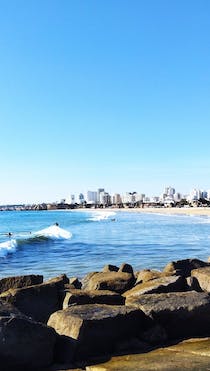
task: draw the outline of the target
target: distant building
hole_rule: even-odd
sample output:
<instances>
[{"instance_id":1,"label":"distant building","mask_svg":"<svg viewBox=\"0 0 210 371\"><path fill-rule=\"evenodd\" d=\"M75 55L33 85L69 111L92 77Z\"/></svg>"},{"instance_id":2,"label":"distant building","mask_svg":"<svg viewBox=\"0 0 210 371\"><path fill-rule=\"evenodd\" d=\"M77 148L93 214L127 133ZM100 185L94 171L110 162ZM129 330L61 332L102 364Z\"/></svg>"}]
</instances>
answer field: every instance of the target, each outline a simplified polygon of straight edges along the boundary
<instances>
[{"instance_id":1,"label":"distant building","mask_svg":"<svg viewBox=\"0 0 210 371\"><path fill-rule=\"evenodd\" d=\"M165 187L164 192L165 195L166 193L166 196L173 197L175 193L175 188L172 188L170 185L169 187Z\"/></svg>"},{"instance_id":2,"label":"distant building","mask_svg":"<svg viewBox=\"0 0 210 371\"><path fill-rule=\"evenodd\" d=\"M122 202L122 200L121 195L116 193L116 194L113 195L112 200L112 204L117 205L121 204Z\"/></svg>"},{"instance_id":3,"label":"distant building","mask_svg":"<svg viewBox=\"0 0 210 371\"><path fill-rule=\"evenodd\" d=\"M202 194L201 190L197 189L195 189L191 190L191 191L187 198L189 202L190 201L196 201L200 199L202 195Z\"/></svg>"},{"instance_id":4,"label":"distant building","mask_svg":"<svg viewBox=\"0 0 210 371\"><path fill-rule=\"evenodd\" d=\"M98 195L97 192L93 191L88 191L87 194L87 203L95 203L95 204L97 203L97 199Z\"/></svg>"},{"instance_id":5,"label":"distant building","mask_svg":"<svg viewBox=\"0 0 210 371\"><path fill-rule=\"evenodd\" d=\"M135 192L126 192L122 197L122 201L124 204L128 204L132 206L133 206L136 201L136 197L137 193Z\"/></svg>"},{"instance_id":6,"label":"distant building","mask_svg":"<svg viewBox=\"0 0 210 371\"><path fill-rule=\"evenodd\" d=\"M97 201L99 204L103 202L101 202L104 192L105 192L105 189L101 188L99 188L97 194Z\"/></svg>"},{"instance_id":7,"label":"distant building","mask_svg":"<svg viewBox=\"0 0 210 371\"><path fill-rule=\"evenodd\" d=\"M79 204L82 204L80 205L84 204L85 200L84 196L81 192L79 195Z\"/></svg>"},{"instance_id":8,"label":"distant building","mask_svg":"<svg viewBox=\"0 0 210 371\"><path fill-rule=\"evenodd\" d=\"M201 192L201 196L203 199L207 199L208 195L207 191L203 190Z\"/></svg>"},{"instance_id":9,"label":"distant building","mask_svg":"<svg viewBox=\"0 0 210 371\"><path fill-rule=\"evenodd\" d=\"M181 201L182 197L181 193L178 193L178 192L174 194L174 201L177 202Z\"/></svg>"}]
</instances>

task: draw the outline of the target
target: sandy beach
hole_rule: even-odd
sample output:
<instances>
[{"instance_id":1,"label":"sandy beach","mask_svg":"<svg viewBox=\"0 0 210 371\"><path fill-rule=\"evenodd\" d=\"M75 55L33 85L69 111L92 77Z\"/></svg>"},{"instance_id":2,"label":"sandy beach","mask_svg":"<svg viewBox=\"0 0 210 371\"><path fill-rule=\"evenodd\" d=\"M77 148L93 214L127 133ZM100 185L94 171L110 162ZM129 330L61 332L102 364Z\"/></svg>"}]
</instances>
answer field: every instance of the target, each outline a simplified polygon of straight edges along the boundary
<instances>
[{"instance_id":1,"label":"sandy beach","mask_svg":"<svg viewBox=\"0 0 210 371\"><path fill-rule=\"evenodd\" d=\"M210 216L210 208L202 207L193 207L189 208L142 208L122 209L122 211L134 212L147 213L153 213L171 215L179 214L180 215L192 215L202 216L200 215ZM120 209L115 209L116 211Z\"/></svg>"},{"instance_id":2,"label":"sandy beach","mask_svg":"<svg viewBox=\"0 0 210 371\"><path fill-rule=\"evenodd\" d=\"M162 208L147 207L143 208L110 208L100 209L102 208L94 209L80 209L70 210L73 211L84 211L105 212L111 212L109 211L117 212L148 213L152 213L170 215L177 215L206 216L210 216L210 208L206 207L200 207L180 208Z\"/></svg>"}]
</instances>

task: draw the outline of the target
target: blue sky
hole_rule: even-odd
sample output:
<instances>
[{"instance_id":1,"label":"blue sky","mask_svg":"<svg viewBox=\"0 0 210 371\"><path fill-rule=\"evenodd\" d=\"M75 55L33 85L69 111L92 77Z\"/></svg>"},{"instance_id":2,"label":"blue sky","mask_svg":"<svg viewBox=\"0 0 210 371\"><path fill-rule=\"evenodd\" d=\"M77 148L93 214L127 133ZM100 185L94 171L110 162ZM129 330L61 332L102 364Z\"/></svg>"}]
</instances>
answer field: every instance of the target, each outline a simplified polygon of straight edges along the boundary
<instances>
[{"instance_id":1,"label":"blue sky","mask_svg":"<svg viewBox=\"0 0 210 371\"><path fill-rule=\"evenodd\" d=\"M29 1L1 0L0 5L0 106L1 141L0 150L1 164L0 203L54 201L76 192L84 192L102 187L111 192L136 191L150 195L158 195L167 184L184 193L195 187L210 189L210 2L206 0L149 0L145 1L137 0L35 0Z\"/></svg>"}]
</instances>

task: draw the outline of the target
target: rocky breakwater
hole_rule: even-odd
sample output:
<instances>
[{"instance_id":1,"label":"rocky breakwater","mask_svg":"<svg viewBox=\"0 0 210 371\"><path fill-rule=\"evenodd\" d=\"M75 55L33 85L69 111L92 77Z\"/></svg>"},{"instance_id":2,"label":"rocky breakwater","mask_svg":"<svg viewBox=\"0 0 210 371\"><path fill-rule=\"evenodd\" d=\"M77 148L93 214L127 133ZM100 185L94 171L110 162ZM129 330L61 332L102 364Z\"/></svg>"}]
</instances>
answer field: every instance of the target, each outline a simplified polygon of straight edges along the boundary
<instances>
[{"instance_id":1,"label":"rocky breakwater","mask_svg":"<svg viewBox=\"0 0 210 371\"><path fill-rule=\"evenodd\" d=\"M100 272L93 272L84 277L81 283L77 278L69 278L65 275L43 282L43 277L34 275L4 278L0 282L0 370L58 370L79 367L96 370L95 366L89 366L98 360L109 358L117 354L145 354L144 360L152 349L165 347L170 350L171 344L195 337L210 337L210 263L201 261L197 259L188 259L169 263L161 272L147 269L139 272L133 272L133 268L128 264L122 264L120 268L109 264ZM141 356L138 362L143 362ZM153 357L159 356L155 352Z\"/></svg>"}]
</instances>

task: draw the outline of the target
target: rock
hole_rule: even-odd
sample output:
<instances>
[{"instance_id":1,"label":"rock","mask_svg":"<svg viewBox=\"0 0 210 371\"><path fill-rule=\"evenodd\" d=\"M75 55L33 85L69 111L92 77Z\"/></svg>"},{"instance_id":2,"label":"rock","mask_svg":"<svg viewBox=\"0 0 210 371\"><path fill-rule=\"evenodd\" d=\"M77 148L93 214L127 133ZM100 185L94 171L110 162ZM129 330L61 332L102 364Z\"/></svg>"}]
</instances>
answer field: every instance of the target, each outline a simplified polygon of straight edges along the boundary
<instances>
[{"instance_id":1,"label":"rock","mask_svg":"<svg viewBox=\"0 0 210 371\"><path fill-rule=\"evenodd\" d=\"M65 284L69 284L69 278L65 275L67 274L62 274L62 275L52 278L44 282L46 284L50 283L50 284L52 283L56 285L58 289L63 289Z\"/></svg>"},{"instance_id":2,"label":"rock","mask_svg":"<svg viewBox=\"0 0 210 371\"><path fill-rule=\"evenodd\" d=\"M196 278L201 289L204 291L210 292L210 267L206 267L204 268L196 269L191 272L191 276L194 278Z\"/></svg>"},{"instance_id":3,"label":"rock","mask_svg":"<svg viewBox=\"0 0 210 371\"><path fill-rule=\"evenodd\" d=\"M69 284L74 286L75 289L81 289L82 285L82 284L78 279L77 277L73 277L69 279Z\"/></svg>"},{"instance_id":4,"label":"rock","mask_svg":"<svg viewBox=\"0 0 210 371\"><path fill-rule=\"evenodd\" d=\"M182 291L186 290L186 280L183 278L179 276L169 276L167 277L163 277L151 280L141 284L140 283L134 287L130 290L127 291L122 295L126 297L133 296L138 297L143 294L163 293L172 292Z\"/></svg>"},{"instance_id":5,"label":"rock","mask_svg":"<svg viewBox=\"0 0 210 371\"><path fill-rule=\"evenodd\" d=\"M140 283L144 283L151 280L162 277L162 272L157 271L148 269L144 269L144 270L137 272L136 277L136 285Z\"/></svg>"},{"instance_id":6,"label":"rock","mask_svg":"<svg viewBox=\"0 0 210 371\"><path fill-rule=\"evenodd\" d=\"M169 339L178 339L193 336L210 336L210 297L206 294L193 291L188 292L157 294L149 294L136 297L129 296L126 300L126 304L135 306L142 310L147 315L151 317L154 321L165 329Z\"/></svg>"},{"instance_id":7,"label":"rock","mask_svg":"<svg viewBox=\"0 0 210 371\"><path fill-rule=\"evenodd\" d=\"M0 295L1 298L7 302L13 304L17 308L23 313L31 318L36 321L46 323L50 315L54 312L62 308L63 299L64 285L62 279L56 279L58 278L39 285L26 287L17 289L11 289L4 293Z\"/></svg>"},{"instance_id":8,"label":"rock","mask_svg":"<svg viewBox=\"0 0 210 371\"><path fill-rule=\"evenodd\" d=\"M57 332L58 334L75 339L76 343L75 359L88 359L92 357L112 353L119 341L121 342L125 340L131 339L136 336L139 332L146 330L150 324L150 322L143 312L139 309L121 306L97 305L99 304L92 305L72 306L64 310L52 314L48 322L48 325L53 327Z\"/></svg>"},{"instance_id":9,"label":"rock","mask_svg":"<svg viewBox=\"0 0 210 371\"><path fill-rule=\"evenodd\" d=\"M186 281L188 286L188 290L193 290L198 292L202 292L202 290L197 279L194 277L190 277L192 276L188 277L187 276ZM192 270L191 274L193 272Z\"/></svg>"},{"instance_id":10,"label":"rock","mask_svg":"<svg viewBox=\"0 0 210 371\"><path fill-rule=\"evenodd\" d=\"M125 298L118 294L117 293L106 290L93 290L91 291L74 289L70 289L66 294L63 304L63 309L65 309L69 306L73 304L81 305L90 304L98 304L117 305L124 305L125 301Z\"/></svg>"},{"instance_id":11,"label":"rock","mask_svg":"<svg viewBox=\"0 0 210 371\"><path fill-rule=\"evenodd\" d=\"M17 309L13 308L9 305L0 301L0 367L1 371L5 370L9 371L17 368L30 370L48 366L53 362L54 347L56 339L56 334L54 330L44 325L31 320L17 311Z\"/></svg>"},{"instance_id":12,"label":"rock","mask_svg":"<svg viewBox=\"0 0 210 371\"><path fill-rule=\"evenodd\" d=\"M168 263L164 269L163 272L163 274L168 275L177 275L181 276L186 277L190 276L192 270L204 267L210 266L210 264L202 261L198 259L184 259L186 260L181 260L174 262Z\"/></svg>"},{"instance_id":13,"label":"rock","mask_svg":"<svg viewBox=\"0 0 210 371\"><path fill-rule=\"evenodd\" d=\"M193 371L204 371L209 369L210 359L210 338L205 339L191 339L172 346L158 349L141 354L133 354L115 357L104 363L87 366L85 371L146 371L180 371L184 370Z\"/></svg>"},{"instance_id":14,"label":"rock","mask_svg":"<svg viewBox=\"0 0 210 371\"><path fill-rule=\"evenodd\" d=\"M11 288L20 288L38 284L41 284L43 281L43 276L41 275L22 275L24 276L20 276L8 277L0 279L0 293L4 292L10 289Z\"/></svg>"},{"instance_id":15,"label":"rock","mask_svg":"<svg viewBox=\"0 0 210 371\"><path fill-rule=\"evenodd\" d=\"M91 272L87 274L82 280L82 288L85 289L87 288L89 281L95 274L100 273L98 272Z\"/></svg>"},{"instance_id":16,"label":"rock","mask_svg":"<svg viewBox=\"0 0 210 371\"><path fill-rule=\"evenodd\" d=\"M113 265L109 265L111 264L104 266L103 271L104 272L112 272L113 271L118 272L119 268L117 266Z\"/></svg>"},{"instance_id":17,"label":"rock","mask_svg":"<svg viewBox=\"0 0 210 371\"><path fill-rule=\"evenodd\" d=\"M89 279L90 280L86 280L86 285L82 288L89 290L108 290L117 292L121 294L129 289L134 285L135 281L135 280L132 274L128 273L120 272L99 272L101 273L96 273L92 275Z\"/></svg>"},{"instance_id":18,"label":"rock","mask_svg":"<svg viewBox=\"0 0 210 371\"><path fill-rule=\"evenodd\" d=\"M131 265L126 263L124 263L120 266L119 271L119 272L123 272L132 274L133 276L134 274L133 269Z\"/></svg>"}]
</instances>

